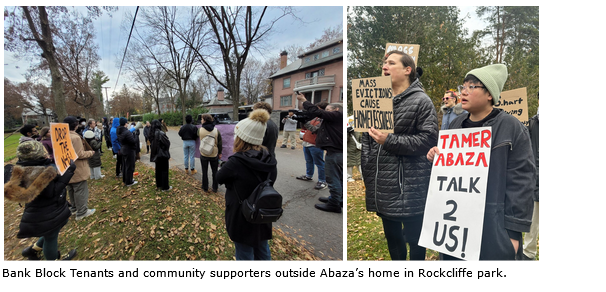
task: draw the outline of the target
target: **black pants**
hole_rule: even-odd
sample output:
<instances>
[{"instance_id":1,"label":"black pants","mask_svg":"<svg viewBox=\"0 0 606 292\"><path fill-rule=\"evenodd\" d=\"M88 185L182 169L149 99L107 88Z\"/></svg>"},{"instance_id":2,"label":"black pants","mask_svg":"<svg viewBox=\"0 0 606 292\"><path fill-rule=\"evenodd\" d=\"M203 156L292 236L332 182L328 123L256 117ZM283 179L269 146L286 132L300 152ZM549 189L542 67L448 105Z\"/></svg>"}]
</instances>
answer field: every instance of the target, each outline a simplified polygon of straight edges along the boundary
<instances>
[{"instance_id":1,"label":"black pants","mask_svg":"<svg viewBox=\"0 0 606 292\"><path fill-rule=\"evenodd\" d=\"M121 154L119 153L117 154L116 165L116 176L119 176L122 172L123 159Z\"/></svg>"},{"instance_id":2,"label":"black pants","mask_svg":"<svg viewBox=\"0 0 606 292\"><path fill-rule=\"evenodd\" d=\"M128 151L128 153L126 153L122 154L122 158L123 164L122 162L123 176L123 181L125 185L129 185L133 183L133 177L135 162L135 155L134 151Z\"/></svg>"},{"instance_id":3,"label":"black pants","mask_svg":"<svg viewBox=\"0 0 606 292\"><path fill-rule=\"evenodd\" d=\"M157 188L162 189L160 190L165 190L169 189L169 159L167 158L156 158L155 165L155 170L156 184Z\"/></svg>"},{"instance_id":4,"label":"black pants","mask_svg":"<svg viewBox=\"0 0 606 292\"><path fill-rule=\"evenodd\" d=\"M407 254L408 252L406 244L408 242L410 249L410 260L425 260L426 248L418 245L418 242L422 228L423 216L419 215L420 216L406 217L382 217L383 226L385 235L388 245L389 252L392 260L406 260Z\"/></svg>"},{"instance_id":5,"label":"black pants","mask_svg":"<svg viewBox=\"0 0 606 292\"><path fill-rule=\"evenodd\" d=\"M217 191L218 187L218 183L216 180L216 175L218 168L218 157L214 157L210 158L208 157L200 156L200 161L202 169L202 187L203 191L208 191L209 182L208 177L208 165L210 164L212 175L212 191Z\"/></svg>"}]
</instances>

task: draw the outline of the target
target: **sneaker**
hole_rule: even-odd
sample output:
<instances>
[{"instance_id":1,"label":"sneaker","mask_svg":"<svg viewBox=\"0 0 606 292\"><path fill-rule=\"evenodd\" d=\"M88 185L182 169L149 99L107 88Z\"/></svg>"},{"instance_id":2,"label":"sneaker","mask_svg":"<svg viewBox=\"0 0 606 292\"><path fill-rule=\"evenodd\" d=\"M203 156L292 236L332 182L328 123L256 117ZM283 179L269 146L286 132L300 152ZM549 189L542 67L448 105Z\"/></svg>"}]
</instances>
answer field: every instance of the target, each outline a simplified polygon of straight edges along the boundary
<instances>
[{"instance_id":1,"label":"sneaker","mask_svg":"<svg viewBox=\"0 0 606 292\"><path fill-rule=\"evenodd\" d=\"M77 250L75 249L73 249L69 251L67 256L65 258L61 259L61 260L68 261L74 259L77 254ZM60 259L60 257L58 258Z\"/></svg>"},{"instance_id":2,"label":"sneaker","mask_svg":"<svg viewBox=\"0 0 606 292\"><path fill-rule=\"evenodd\" d=\"M22 255L23 257L27 257L29 261L30 260L40 260L40 251L35 251L37 250L33 249L33 245L32 245L28 247L24 249L23 248Z\"/></svg>"},{"instance_id":3,"label":"sneaker","mask_svg":"<svg viewBox=\"0 0 606 292\"><path fill-rule=\"evenodd\" d=\"M192 175L197 173L196 169L191 169L191 172L190 172Z\"/></svg>"},{"instance_id":4,"label":"sneaker","mask_svg":"<svg viewBox=\"0 0 606 292\"><path fill-rule=\"evenodd\" d=\"M296 148L294 146L290 148L293 150Z\"/></svg>"},{"instance_id":5,"label":"sneaker","mask_svg":"<svg viewBox=\"0 0 606 292\"><path fill-rule=\"evenodd\" d=\"M317 190L322 190L326 188L327 188L327 184L324 182L318 182L314 188Z\"/></svg>"},{"instance_id":6,"label":"sneaker","mask_svg":"<svg viewBox=\"0 0 606 292\"><path fill-rule=\"evenodd\" d=\"M116 178L122 178L122 173L121 173L117 175L116 174Z\"/></svg>"},{"instance_id":7,"label":"sneaker","mask_svg":"<svg viewBox=\"0 0 606 292\"><path fill-rule=\"evenodd\" d=\"M287 148L287 146L285 145L283 145L279 148Z\"/></svg>"},{"instance_id":8,"label":"sneaker","mask_svg":"<svg viewBox=\"0 0 606 292\"><path fill-rule=\"evenodd\" d=\"M348 177L347 182L355 182L355 179L351 178L349 178Z\"/></svg>"},{"instance_id":9,"label":"sneaker","mask_svg":"<svg viewBox=\"0 0 606 292\"><path fill-rule=\"evenodd\" d=\"M125 186L128 186L129 187L134 185L138 183L138 181L134 181L130 184Z\"/></svg>"},{"instance_id":10,"label":"sneaker","mask_svg":"<svg viewBox=\"0 0 606 292\"><path fill-rule=\"evenodd\" d=\"M113 159L117 159L117 155L115 153L113 156Z\"/></svg>"},{"instance_id":11,"label":"sneaker","mask_svg":"<svg viewBox=\"0 0 606 292\"><path fill-rule=\"evenodd\" d=\"M314 180L312 178L305 175L301 175L303 176L296 177L296 179L307 181L310 181Z\"/></svg>"},{"instance_id":12,"label":"sneaker","mask_svg":"<svg viewBox=\"0 0 606 292\"><path fill-rule=\"evenodd\" d=\"M86 213L84 215L80 216L76 216L75 220L78 221L79 221L89 216L94 214L96 210L97 209L88 209Z\"/></svg>"},{"instance_id":13,"label":"sneaker","mask_svg":"<svg viewBox=\"0 0 606 292\"><path fill-rule=\"evenodd\" d=\"M171 186L169 186L169 188L165 190L161 190L164 191L168 191L172 190L173 187Z\"/></svg>"}]
</instances>

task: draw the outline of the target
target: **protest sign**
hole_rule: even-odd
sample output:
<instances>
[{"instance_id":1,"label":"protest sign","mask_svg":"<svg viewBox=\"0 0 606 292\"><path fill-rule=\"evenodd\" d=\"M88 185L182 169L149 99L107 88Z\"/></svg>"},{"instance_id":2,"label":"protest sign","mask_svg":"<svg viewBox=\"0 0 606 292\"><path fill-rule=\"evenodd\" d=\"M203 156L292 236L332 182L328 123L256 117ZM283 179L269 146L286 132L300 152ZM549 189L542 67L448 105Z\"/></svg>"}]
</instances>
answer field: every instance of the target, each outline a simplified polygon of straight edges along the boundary
<instances>
[{"instance_id":1,"label":"protest sign","mask_svg":"<svg viewBox=\"0 0 606 292\"><path fill-rule=\"evenodd\" d=\"M352 80L352 91L353 111L354 121L353 126L356 131L361 132L367 132L372 127L384 133L394 133L393 100L393 93L390 76L383 76L381 77L376 77Z\"/></svg>"},{"instance_id":2,"label":"protest sign","mask_svg":"<svg viewBox=\"0 0 606 292\"><path fill-rule=\"evenodd\" d=\"M440 153L434 157L426 203L422 229L418 245L465 260L478 260L480 252L485 204L487 182L492 136L491 127L457 129L440 131L438 145Z\"/></svg>"},{"instance_id":3,"label":"protest sign","mask_svg":"<svg viewBox=\"0 0 606 292\"><path fill-rule=\"evenodd\" d=\"M502 92L499 101L495 106L497 108L501 108L507 113L515 117L522 122L525 126L529 126L528 111L527 92L526 87Z\"/></svg>"},{"instance_id":4,"label":"protest sign","mask_svg":"<svg viewBox=\"0 0 606 292\"><path fill-rule=\"evenodd\" d=\"M53 152L55 163L61 175L63 175L68 167L70 166L71 160L77 160L78 157L73 147L70 136L69 129L69 125L66 123L51 123L50 125L51 137Z\"/></svg>"},{"instance_id":5,"label":"protest sign","mask_svg":"<svg viewBox=\"0 0 606 292\"><path fill-rule=\"evenodd\" d=\"M386 46L385 54L386 54L391 51L395 50L403 52L411 56L415 63L415 67L418 63L418 55L420 47L420 45L410 44L405 44L387 43Z\"/></svg>"}]
</instances>

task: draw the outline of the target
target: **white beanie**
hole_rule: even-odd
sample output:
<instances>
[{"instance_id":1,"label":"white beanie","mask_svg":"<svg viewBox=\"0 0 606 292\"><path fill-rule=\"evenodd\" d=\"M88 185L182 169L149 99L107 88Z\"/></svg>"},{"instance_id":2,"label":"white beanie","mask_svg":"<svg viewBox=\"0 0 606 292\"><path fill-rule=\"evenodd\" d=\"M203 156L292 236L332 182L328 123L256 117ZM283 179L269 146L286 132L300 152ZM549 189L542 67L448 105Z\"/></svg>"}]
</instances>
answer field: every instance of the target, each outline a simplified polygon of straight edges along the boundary
<instances>
[{"instance_id":1,"label":"white beanie","mask_svg":"<svg viewBox=\"0 0 606 292\"><path fill-rule=\"evenodd\" d=\"M236 124L234 132L237 137L246 142L253 145L261 145L265 134L266 126L267 122L269 119L269 114L266 110L262 109L256 109L249 114L249 117L241 121Z\"/></svg>"}]
</instances>

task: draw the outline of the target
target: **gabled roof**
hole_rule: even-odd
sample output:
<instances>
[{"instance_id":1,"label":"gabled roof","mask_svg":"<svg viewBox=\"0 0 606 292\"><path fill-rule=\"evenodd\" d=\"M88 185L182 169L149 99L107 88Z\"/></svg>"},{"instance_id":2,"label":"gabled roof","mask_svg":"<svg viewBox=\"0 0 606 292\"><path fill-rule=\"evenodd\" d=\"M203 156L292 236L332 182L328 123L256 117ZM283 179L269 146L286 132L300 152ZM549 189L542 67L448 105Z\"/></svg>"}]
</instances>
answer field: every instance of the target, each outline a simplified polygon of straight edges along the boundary
<instances>
[{"instance_id":1,"label":"gabled roof","mask_svg":"<svg viewBox=\"0 0 606 292\"><path fill-rule=\"evenodd\" d=\"M327 57L321 58L311 61L312 62L303 63L303 58L312 54L316 52L324 50L330 47L343 42L343 36L334 40L325 43L298 56L300 58L295 61L271 75L268 79L273 79L278 77L284 75L295 72L299 70L332 61L336 59L343 59L343 50L336 54L332 54Z\"/></svg>"},{"instance_id":2,"label":"gabled roof","mask_svg":"<svg viewBox=\"0 0 606 292\"><path fill-rule=\"evenodd\" d=\"M317 47L305 52L301 55L298 56L298 58L302 58L306 56L308 56L316 52L323 50L336 44L342 43L343 41L343 37L341 37L324 43L320 45Z\"/></svg>"}]
</instances>

